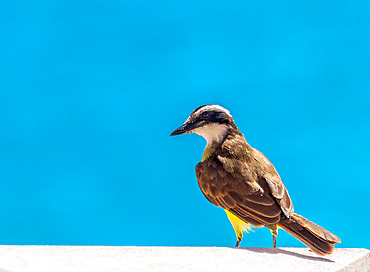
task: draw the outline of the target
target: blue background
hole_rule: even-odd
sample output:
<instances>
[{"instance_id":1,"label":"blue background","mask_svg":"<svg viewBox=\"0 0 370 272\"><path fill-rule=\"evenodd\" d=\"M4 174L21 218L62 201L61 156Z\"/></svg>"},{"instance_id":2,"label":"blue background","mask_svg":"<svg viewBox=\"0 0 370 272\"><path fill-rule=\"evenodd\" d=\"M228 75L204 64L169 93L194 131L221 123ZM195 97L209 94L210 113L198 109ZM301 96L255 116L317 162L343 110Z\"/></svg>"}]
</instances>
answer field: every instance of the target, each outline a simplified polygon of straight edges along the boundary
<instances>
[{"instance_id":1,"label":"blue background","mask_svg":"<svg viewBox=\"0 0 370 272\"><path fill-rule=\"evenodd\" d=\"M170 132L180 125L196 106L214 103L227 107L250 144L260 150L274 163L289 191L297 212L335 233L344 241L338 247L369 247L370 143L370 91L370 1L223 1L79 1L3 1L0 14L0 244L164 245L169 246L235 246L235 235L222 210L207 202L198 188L194 168L202 156L206 141L197 135L169 137ZM243 239L242 246L272 246L272 239L268 229L257 229ZM282 230L278 238L278 246L304 246Z\"/></svg>"}]
</instances>

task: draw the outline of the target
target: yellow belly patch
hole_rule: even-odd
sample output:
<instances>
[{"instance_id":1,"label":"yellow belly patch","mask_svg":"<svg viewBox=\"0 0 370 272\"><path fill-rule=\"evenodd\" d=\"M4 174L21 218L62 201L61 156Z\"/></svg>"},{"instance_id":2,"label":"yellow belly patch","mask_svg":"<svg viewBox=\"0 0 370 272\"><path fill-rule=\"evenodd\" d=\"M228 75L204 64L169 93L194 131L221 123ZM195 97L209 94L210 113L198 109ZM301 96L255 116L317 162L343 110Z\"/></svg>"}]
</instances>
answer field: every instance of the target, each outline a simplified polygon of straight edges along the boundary
<instances>
[{"instance_id":1,"label":"yellow belly patch","mask_svg":"<svg viewBox=\"0 0 370 272\"><path fill-rule=\"evenodd\" d=\"M212 155L215 149L215 145L212 144L208 145L207 143L207 147L206 145L202 158L201 162L202 162Z\"/></svg>"},{"instance_id":2,"label":"yellow belly patch","mask_svg":"<svg viewBox=\"0 0 370 272\"><path fill-rule=\"evenodd\" d=\"M241 240L243 236L243 232L247 232L247 233L252 230L252 226L249 224L243 221L233 214L227 210L225 210L226 214L234 229L236 236L239 242Z\"/></svg>"}]
</instances>

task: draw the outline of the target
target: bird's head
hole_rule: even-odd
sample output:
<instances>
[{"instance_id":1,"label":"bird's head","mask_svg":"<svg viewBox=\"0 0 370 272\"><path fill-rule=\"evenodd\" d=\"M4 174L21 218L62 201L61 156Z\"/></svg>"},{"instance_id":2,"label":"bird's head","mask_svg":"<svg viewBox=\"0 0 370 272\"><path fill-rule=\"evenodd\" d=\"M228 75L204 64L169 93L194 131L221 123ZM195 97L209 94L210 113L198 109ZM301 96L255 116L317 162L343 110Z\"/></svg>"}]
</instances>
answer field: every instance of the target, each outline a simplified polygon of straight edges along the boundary
<instances>
[{"instance_id":1,"label":"bird's head","mask_svg":"<svg viewBox=\"0 0 370 272\"><path fill-rule=\"evenodd\" d=\"M214 142L219 142L223 140L227 134L230 129L235 126L234 122L230 113L228 110L218 105L206 105L199 107L193 111L183 125L178 128L172 132L170 136L178 135L186 133L195 133L204 137L209 145Z\"/></svg>"}]
</instances>

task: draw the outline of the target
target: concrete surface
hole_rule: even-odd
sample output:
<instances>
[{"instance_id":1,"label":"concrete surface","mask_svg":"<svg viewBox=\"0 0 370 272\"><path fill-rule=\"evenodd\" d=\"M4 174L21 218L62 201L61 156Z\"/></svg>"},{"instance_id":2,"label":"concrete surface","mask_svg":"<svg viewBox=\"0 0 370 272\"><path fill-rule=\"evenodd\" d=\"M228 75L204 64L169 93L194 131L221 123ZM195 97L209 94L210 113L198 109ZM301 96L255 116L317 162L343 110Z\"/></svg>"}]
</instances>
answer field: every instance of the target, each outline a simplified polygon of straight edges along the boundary
<instances>
[{"instance_id":1,"label":"concrete surface","mask_svg":"<svg viewBox=\"0 0 370 272\"><path fill-rule=\"evenodd\" d=\"M271 271L275 272L284 271L293 272L308 271L323 272L327 271L354 272L370 272L370 251L366 249L336 249L332 255L325 257L319 257L305 248L237 248L201 247L136 247L86 246L0 246L0 272L58 272L87 271L91 272L118 271L176 271L243 271L262 272Z\"/></svg>"}]
</instances>

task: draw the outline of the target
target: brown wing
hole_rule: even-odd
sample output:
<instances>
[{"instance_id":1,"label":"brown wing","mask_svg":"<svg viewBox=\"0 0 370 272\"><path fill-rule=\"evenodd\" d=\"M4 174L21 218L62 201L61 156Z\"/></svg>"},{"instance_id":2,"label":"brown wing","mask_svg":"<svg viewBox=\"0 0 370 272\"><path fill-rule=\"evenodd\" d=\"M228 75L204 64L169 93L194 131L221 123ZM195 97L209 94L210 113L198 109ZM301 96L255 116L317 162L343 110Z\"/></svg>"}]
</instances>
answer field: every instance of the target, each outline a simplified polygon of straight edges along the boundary
<instances>
[{"instance_id":1,"label":"brown wing","mask_svg":"<svg viewBox=\"0 0 370 272\"><path fill-rule=\"evenodd\" d=\"M289 217L289 214L293 212L293 207L286 189L272 164L259 152L248 145L249 149L247 156L240 160L234 158L224 152L214 152L220 155L213 155L203 162L199 163L196 167L196 173L199 185L203 193L210 202L216 205L228 210L240 218L257 227L277 223L285 216Z\"/></svg>"},{"instance_id":2,"label":"brown wing","mask_svg":"<svg viewBox=\"0 0 370 272\"><path fill-rule=\"evenodd\" d=\"M262 177L262 181L266 182L271 192L271 194L277 201L284 213L288 217L294 213L294 208L288 192L279 175L276 170L272 164L262 153L255 149L253 149L253 156L257 164L256 168L260 170L259 175Z\"/></svg>"},{"instance_id":3,"label":"brown wing","mask_svg":"<svg viewBox=\"0 0 370 272\"><path fill-rule=\"evenodd\" d=\"M259 184L251 179L251 177L245 177L247 182L240 177L236 177L224 170L222 163L218 159L211 160L209 159L196 165L196 173L199 185L203 193L210 202L231 212L238 217L256 227L261 227L265 225L278 223L281 218L281 210L275 199L269 195L269 191L264 190Z\"/></svg>"}]
</instances>

